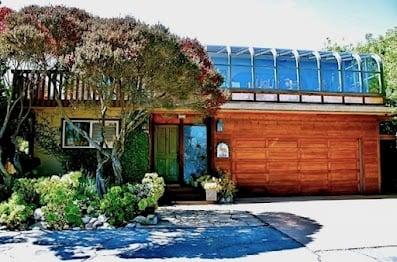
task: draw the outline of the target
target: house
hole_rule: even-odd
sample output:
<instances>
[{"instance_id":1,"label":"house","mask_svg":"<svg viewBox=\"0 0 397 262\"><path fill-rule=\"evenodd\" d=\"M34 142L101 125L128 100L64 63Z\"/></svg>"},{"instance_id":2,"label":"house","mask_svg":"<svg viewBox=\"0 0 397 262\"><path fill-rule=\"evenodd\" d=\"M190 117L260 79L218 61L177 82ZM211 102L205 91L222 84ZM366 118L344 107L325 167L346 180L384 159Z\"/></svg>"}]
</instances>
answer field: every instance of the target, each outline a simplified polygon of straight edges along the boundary
<instances>
[{"instance_id":1,"label":"house","mask_svg":"<svg viewBox=\"0 0 397 262\"><path fill-rule=\"evenodd\" d=\"M220 46L207 46L207 50L215 66L224 77L223 89L227 90L229 98L214 117L207 118L188 110L159 110L152 113L148 130L150 146L150 167L163 176L168 184L186 186L194 175L219 168L229 171L241 192L254 192L271 195L344 194L370 194L379 193L381 188L379 123L391 114L389 108L385 106L381 60L377 55L342 52ZM90 148L89 144L71 130L56 112L53 87L50 82L35 89L34 111L37 119L45 119L62 130L60 141L63 148ZM88 111L68 109L74 121L94 137L98 126L95 115ZM93 94L83 86L77 84L74 92L63 95L62 99L88 100L94 98ZM118 130L117 105L111 111L111 118L108 122L108 140ZM35 153L42 158L43 165L49 164L51 158L39 150ZM58 166L53 162L53 171Z\"/></svg>"}]
</instances>

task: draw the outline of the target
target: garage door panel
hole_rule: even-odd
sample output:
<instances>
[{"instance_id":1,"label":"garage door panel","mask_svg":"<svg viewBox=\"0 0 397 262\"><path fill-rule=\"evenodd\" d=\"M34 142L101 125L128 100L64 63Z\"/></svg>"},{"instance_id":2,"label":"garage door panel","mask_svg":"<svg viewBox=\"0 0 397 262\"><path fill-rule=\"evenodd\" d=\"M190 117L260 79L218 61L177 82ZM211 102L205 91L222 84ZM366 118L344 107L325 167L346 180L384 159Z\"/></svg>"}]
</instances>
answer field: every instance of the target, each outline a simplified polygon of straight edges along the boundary
<instances>
[{"instance_id":1,"label":"garage door panel","mask_svg":"<svg viewBox=\"0 0 397 262\"><path fill-rule=\"evenodd\" d=\"M345 148L349 149L350 148L354 148L358 149L358 140L330 140L329 143L329 148L331 149L335 148L339 148L343 149Z\"/></svg>"},{"instance_id":2,"label":"garage door panel","mask_svg":"<svg viewBox=\"0 0 397 262\"><path fill-rule=\"evenodd\" d=\"M245 185L249 184L254 185L259 185L257 184L263 185L268 183L268 179L267 174L252 174L242 173L240 174L236 174L237 183L240 184L245 184Z\"/></svg>"},{"instance_id":3,"label":"garage door panel","mask_svg":"<svg viewBox=\"0 0 397 262\"><path fill-rule=\"evenodd\" d=\"M269 161L268 163L268 167L269 173L271 173L275 171L296 171L297 173L298 167L298 161Z\"/></svg>"},{"instance_id":4,"label":"garage door panel","mask_svg":"<svg viewBox=\"0 0 397 262\"><path fill-rule=\"evenodd\" d=\"M359 183L355 181L332 181L330 184L330 186L331 192L336 193L344 193L359 192Z\"/></svg>"},{"instance_id":5,"label":"garage door panel","mask_svg":"<svg viewBox=\"0 0 397 262\"><path fill-rule=\"evenodd\" d=\"M270 183L299 183L299 174L295 172L279 172L277 173L269 173L268 178Z\"/></svg>"},{"instance_id":6,"label":"garage door panel","mask_svg":"<svg viewBox=\"0 0 397 262\"><path fill-rule=\"evenodd\" d=\"M275 148L279 147L286 148L297 148L298 146L298 142L297 140L283 139L269 139L268 144L268 148Z\"/></svg>"},{"instance_id":7,"label":"garage door panel","mask_svg":"<svg viewBox=\"0 0 397 262\"><path fill-rule=\"evenodd\" d=\"M358 152L356 148L344 148L336 149L334 148L329 150L329 158L332 159L357 159L358 157Z\"/></svg>"},{"instance_id":8,"label":"garage door panel","mask_svg":"<svg viewBox=\"0 0 397 262\"><path fill-rule=\"evenodd\" d=\"M265 162L253 161L239 161L235 166L235 171L236 173L245 172L250 173L252 172L263 173L267 171L266 164Z\"/></svg>"},{"instance_id":9,"label":"garage door panel","mask_svg":"<svg viewBox=\"0 0 397 262\"><path fill-rule=\"evenodd\" d=\"M328 165L327 161L320 161L316 160L318 161L300 161L299 165L299 169L302 171L327 171L328 169Z\"/></svg>"},{"instance_id":10,"label":"garage door panel","mask_svg":"<svg viewBox=\"0 0 397 262\"><path fill-rule=\"evenodd\" d=\"M360 168L358 139L298 138L285 138L271 137L264 140L263 135L269 135L269 132L262 132L262 138L249 138L248 136L237 140L233 145L233 167L238 186L251 187L264 187L271 194L285 194L302 193L306 194L325 193L334 194L359 192L359 174ZM376 169L371 166L367 166L371 169Z\"/></svg>"},{"instance_id":11,"label":"garage door panel","mask_svg":"<svg viewBox=\"0 0 397 262\"><path fill-rule=\"evenodd\" d=\"M302 149L309 148L322 148L326 150L327 150L328 146L328 141L325 139L300 139L300 146Z\"/></svg>"},{"instance_id":12,"label":"garage door panel","mask_svg":"<svg viewBox=\"0 0 397 262\"><path fill-rule=\"evenodd\" d=\"M321 159L327 159L328 157L328 152L327 148L319 148L313 147L315 148L307 147L305 148L301 148L300 151L300 158L304 160Z\"/></svg>"},{"instance_id":13,"label":"garage door panel","mask_svg":"<svg viewBox=\"0 0 397 262\"><path fill-rule=\"evenodd\" d=\"M338 170L350 170L354 169L358 170L359 169L359 165L358 161L354 160L353 161L343 160L339 161L335 160L331 162L330 161L329 166L331 171Z\"/></svg>"},{"instance_id":14,"label":"garage door panel","mask_svg":"<svg viewBox=\"0 0 397 262\"><path fill-rule=\"evenodd\" d=\"M298 158L298 150L297 148L293 148L289 150L285 150L285 149L280 150L280 148L276 149L269 149L268 152L268 159L275 160L297 160Z\"/></svg>"},{"instance_id":15,"label":"garage door panel","mask_svg":"<svg viewBox=\"0 0 397 262\"><path fill-rule=\"evenodd\" d=\"M336 171L330 172L329 176L330 180L335 181L358 181L358 171L356 170L345 170L343 171Z\"/></svg>"},{"instance_id":16,"label":"garage door panel","mask_svg":"<svg viewBox=\"0 0 397 262\"><path fill-rule=\"evenodd\" d=\"M298 185L294 184L271 184L267 186L267 190L270 194L279 195L286 195L297 194L300 192L300 188Z\"/></svg>"},{"instance_id":17,"label":"garage door panel","mask_svg":"<svg viewBox=\"0 0 397 262\"><path fill-rule=\"evenodd\" d=\"M318 181L323 181L327 182L328 171L318 172L312 172L308 171L310 172L301 172L300 176L302 182L308 182L313 181L311 182Z\"/></svg>"}]
</instances>

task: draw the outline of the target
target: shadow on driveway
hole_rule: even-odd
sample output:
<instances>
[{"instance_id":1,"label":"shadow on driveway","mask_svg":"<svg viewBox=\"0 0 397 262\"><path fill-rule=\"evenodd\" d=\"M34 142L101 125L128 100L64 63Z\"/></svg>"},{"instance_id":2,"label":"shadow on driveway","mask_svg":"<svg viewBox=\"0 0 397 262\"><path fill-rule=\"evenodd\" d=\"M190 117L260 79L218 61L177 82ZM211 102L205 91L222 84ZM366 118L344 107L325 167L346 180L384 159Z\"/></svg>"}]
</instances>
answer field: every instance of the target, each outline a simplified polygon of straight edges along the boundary
<instances>
[{"instance_id":1,"label":"shadow on driveway","mask_svg":"<svg viewBox=\"0 0 397 262\"><path fill-rule=\"evenodd\" d=\"M262 213L258 217L265 220L278 221L278 225L289 226L299 230L306 236L304 242L297 242L275 228L267 226L232 226L180 228L176 227L160 228L143 228L108 230L86 231L49 231L32 234L27 231L10 238L0 237L0 247L4 245L15 244L29 240L35 245L46 246L49 252L53 252L61 260L78 259L86 259L103 254L116 256L122 258L143 258L147 259L158 258L204 258L209 259L238 258L273 251L296 249L311 241L311 235L320 229L321 225L310 219L287 213ZM215 217L217 211L212 211Z\"/></svg>"}]
</instances>

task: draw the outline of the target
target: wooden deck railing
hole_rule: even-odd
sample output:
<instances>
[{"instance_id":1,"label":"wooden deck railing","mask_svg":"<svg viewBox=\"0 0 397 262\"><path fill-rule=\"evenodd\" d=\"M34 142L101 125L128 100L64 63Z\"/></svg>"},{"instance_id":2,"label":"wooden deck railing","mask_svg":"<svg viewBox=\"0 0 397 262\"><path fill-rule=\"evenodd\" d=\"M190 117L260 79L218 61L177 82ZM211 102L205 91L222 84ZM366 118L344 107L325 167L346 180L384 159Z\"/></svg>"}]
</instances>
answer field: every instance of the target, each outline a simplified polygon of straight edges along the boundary
<instances>
[{"instance_id":1,"label":"wooden deck railing","mask_svg":"<svg viewBox=\"0 0 397 262\"><path fill-rule=\"evenodd\" d=\"M100 99L93 89L81 78L68 79L66 75L62 72L56 71L51 71L46 74L37 71L23 70L14 72L14 86L20 87L24 84L31 84L32 93L31 91L32 106L39 107L52 107L57 105L55 96L58 95L62 104L67 105L78 102L94 102ZM381 105L385 103L383 95L377 94L355 93L338 93L316 92L293 91L279 90L251 90L229 89L230 97L230 101L248 101L268 103L270 102L285 103L307 103L330 104ZM129 99L120 92L116 90L113 96L113 106L118 107L123 99Z\"/></svg>"}]
</instances>

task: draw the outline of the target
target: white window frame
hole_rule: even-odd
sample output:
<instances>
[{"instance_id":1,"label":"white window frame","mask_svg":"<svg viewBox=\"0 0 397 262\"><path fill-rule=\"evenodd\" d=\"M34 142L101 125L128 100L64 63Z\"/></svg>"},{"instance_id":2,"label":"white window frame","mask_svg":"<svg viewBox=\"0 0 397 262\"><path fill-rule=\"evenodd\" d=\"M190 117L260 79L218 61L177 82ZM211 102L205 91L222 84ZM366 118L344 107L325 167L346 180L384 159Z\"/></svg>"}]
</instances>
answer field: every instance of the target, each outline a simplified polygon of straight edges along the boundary
<instances>
[{"instance_id":1,"label":"white window frame","mask_svg":"<svg viewBox=\"0 0 397 262\"><path fill-rule=\"evenodd\" d=\"M67 122L64 118L62 121L62 148L68 149L72 148L73 149L77 149L81 148L84 149L95 148L90 142L89 145L85 146L74 146L66 145L65 141L66 139L65 135L66 133L66 124ZM79 123L83 122L88 123L90 123L89 128L89 133L88 133L91 139L93 136L93 124L102 122L98 120L82 119L71 119L72 122ZM116 136L118 136L119 132L119 120L105 120L105 125L108 124L116 124ZM104 148L113 148L113 144L112 146L108 146L104 143Z\"/></svg>"}]
</instances>

